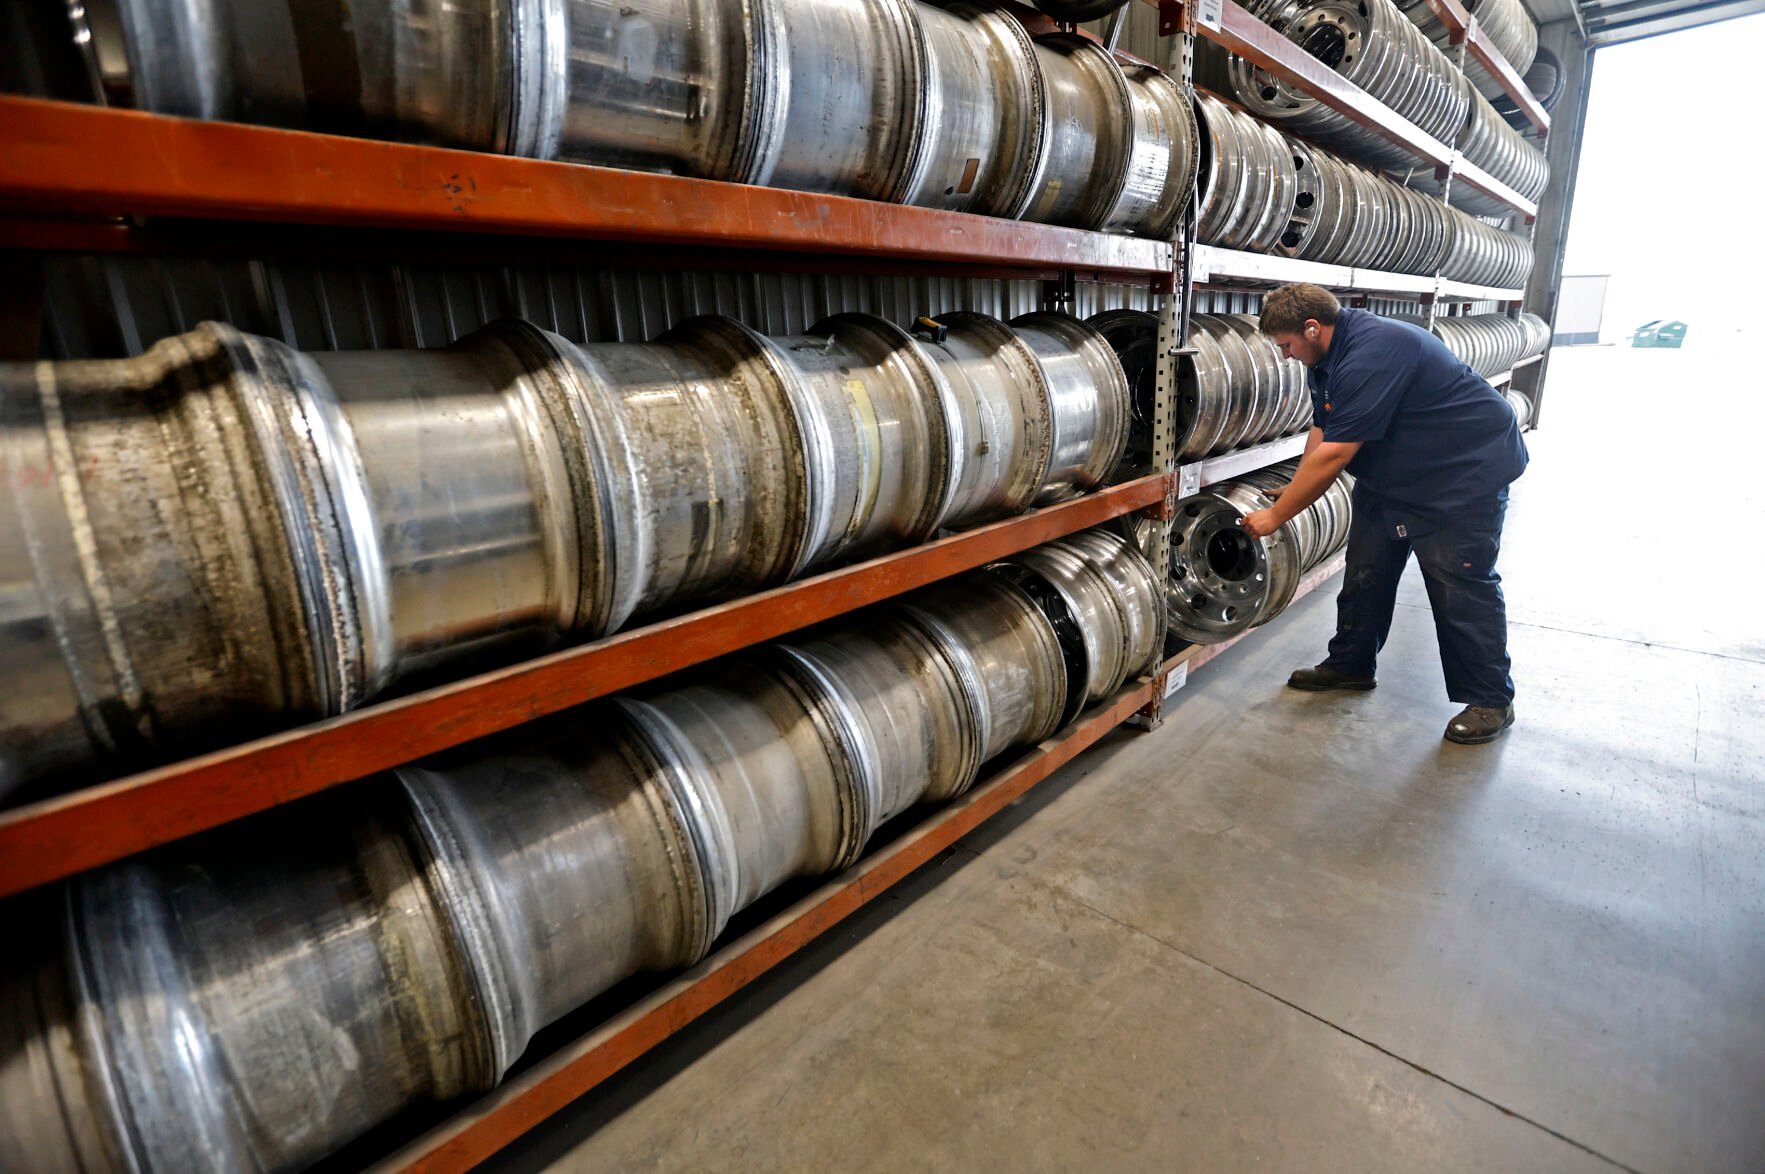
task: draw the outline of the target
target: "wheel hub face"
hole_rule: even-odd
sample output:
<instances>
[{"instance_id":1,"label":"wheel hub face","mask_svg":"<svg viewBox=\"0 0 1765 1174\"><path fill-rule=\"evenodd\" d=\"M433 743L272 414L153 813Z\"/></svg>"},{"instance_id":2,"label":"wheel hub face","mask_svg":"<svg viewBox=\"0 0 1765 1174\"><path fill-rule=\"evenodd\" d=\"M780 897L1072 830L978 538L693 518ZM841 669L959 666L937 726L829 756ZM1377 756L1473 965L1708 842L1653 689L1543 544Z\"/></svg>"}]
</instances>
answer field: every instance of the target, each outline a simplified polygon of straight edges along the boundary
<instances>
[{"instance_id":1,"label":"wheel hub face","mask_svg":"<svg viewBox=\"0 0 1765 1174\"><path fill-rule=\"evenodd\" d=\"M1265 544L1247 534L1240 525L1241 511L1230 502L1212 495L1202 495L1181 505L1171 531L1171 564L1166 607L1172 632L1194 643L1216 643L1251 626L1269 589L1268 555Z\"/></svg>"}]
</instances>

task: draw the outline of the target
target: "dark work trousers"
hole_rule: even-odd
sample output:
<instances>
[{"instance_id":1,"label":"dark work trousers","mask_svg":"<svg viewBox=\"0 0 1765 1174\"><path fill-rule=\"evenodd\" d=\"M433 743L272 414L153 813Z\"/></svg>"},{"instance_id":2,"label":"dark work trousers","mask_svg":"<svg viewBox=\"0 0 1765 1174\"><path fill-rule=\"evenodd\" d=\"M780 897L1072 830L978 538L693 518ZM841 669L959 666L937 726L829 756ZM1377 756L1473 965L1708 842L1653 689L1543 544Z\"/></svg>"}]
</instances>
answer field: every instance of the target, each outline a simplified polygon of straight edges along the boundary
<instances>
[{"instance_id":1,"label":"dark work trousers","mask_svg":"<svg viewBox=\"0 0 1765 1174\"><path fill-rule=\"evenodd\" d=\"M1505 603L1495 566L1506 508L1505 500L1456 513L1437 528L1420 535L1402 534L1379 497L1355 488L1344 581L1338 600L1338 631L1330 643L1325 666L1356 677L1373 677L1377 656L1389 633L1400 578L1413 549L1421 568L1431 603L1448 694L1454 703L1501 708L1511 703L1514 695L1507 644Z\"/></svg>"}]
</instances>

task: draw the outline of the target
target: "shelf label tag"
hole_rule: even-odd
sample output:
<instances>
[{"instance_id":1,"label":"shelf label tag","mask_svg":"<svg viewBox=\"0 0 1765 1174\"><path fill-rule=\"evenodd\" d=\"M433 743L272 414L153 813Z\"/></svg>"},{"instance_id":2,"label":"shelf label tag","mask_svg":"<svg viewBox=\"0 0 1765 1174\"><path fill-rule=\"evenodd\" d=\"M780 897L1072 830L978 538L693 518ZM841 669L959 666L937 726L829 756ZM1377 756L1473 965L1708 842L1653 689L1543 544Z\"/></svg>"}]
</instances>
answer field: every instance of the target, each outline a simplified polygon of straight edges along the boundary
<instances>
[{"instance_id":1,"label":"shelf label tag","mask_svg":"<svg viewBox=\"0 0 1765 1174\"><path fill-rule=\"evenodd\" d=\"M1200 463L1192 463L1179 466L1178 487L1179 498L1189 498L1199 493L1201 468Z\"/></svg>"},{"instance_id":2,"label":"shelf label tag","mask_svg":"<svg viewBox=\"0 0 1765 1174\"><path fill-rule=\"evenodd\" d=\"M1223 0L1195 0L1195 10L1198 23L1206 27L1216 30L1220 30L1223 17Z\"/></svg>"},{"instance_id":3,"label":"shelf label tag","mask_svg":"<svg viewBox=\"0 0 1765 1174\"><path fill-rule=\"evenodd\" d=\"M1188 664L1186 660L1176 665L1166 676L1163 697L1168 698L1186 684Z\"/></svg>"}]
</instances>

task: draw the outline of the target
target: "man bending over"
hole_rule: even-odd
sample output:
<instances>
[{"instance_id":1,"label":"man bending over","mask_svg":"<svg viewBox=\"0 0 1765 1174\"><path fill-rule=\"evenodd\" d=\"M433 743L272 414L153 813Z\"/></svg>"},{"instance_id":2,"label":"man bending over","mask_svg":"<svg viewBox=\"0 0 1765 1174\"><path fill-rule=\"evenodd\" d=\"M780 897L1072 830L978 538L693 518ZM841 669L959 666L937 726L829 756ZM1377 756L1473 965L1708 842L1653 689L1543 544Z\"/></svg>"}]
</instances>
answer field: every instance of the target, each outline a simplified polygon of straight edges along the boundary
<instances>
[{"instance_id":1,"label":"man bending over","mask_svg":"<svg viewBox=\"0 0 1765 1174\"><path fill-rule=\"evenodd\" d=\"M1529 459L1514 413L1501 394L1425 329L1340 305L1323 287L1302 283L1280 287L1265 298L1259 325L1287 354L1307 366L1314 420L1298 471L1270 508L1247 515L1242 527L1253 536L1265 537L1312 504L1344 469L1356 477L1345 577L1338 600L1338 626L1322 664L1293 672L1287 684L1301 691L1373 689L1376 659L1389 634L1400 576L1414 551L1429 593L1449 698L1466 707L1447 724L1444 737L1459 744L1492 742L1515 722L1504 600L1495 568L1510 483L1522 474Z\"/></svg>"}]
</instances>

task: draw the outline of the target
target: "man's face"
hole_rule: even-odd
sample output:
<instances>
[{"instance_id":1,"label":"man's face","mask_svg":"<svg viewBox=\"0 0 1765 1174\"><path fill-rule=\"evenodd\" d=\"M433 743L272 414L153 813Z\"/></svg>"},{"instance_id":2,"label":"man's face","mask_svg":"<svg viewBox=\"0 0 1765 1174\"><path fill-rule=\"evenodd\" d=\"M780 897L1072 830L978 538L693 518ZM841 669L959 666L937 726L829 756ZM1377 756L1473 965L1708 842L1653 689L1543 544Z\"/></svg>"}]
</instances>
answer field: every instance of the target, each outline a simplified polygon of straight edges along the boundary
<instances>
[{"instance_id":1,"label":"man's face","mask_svg":"<svg viewBox=\"0 0 1765 1174\"><path fill-rule=\"evenodd\" d=\"M1309 369L1324 359L1326 348L1320 338L1321 326L1314 321L1308 320L1299 332L1275 332L1270 336L1285 356L1297 359Z\"/></svg>"}]
</instances>

